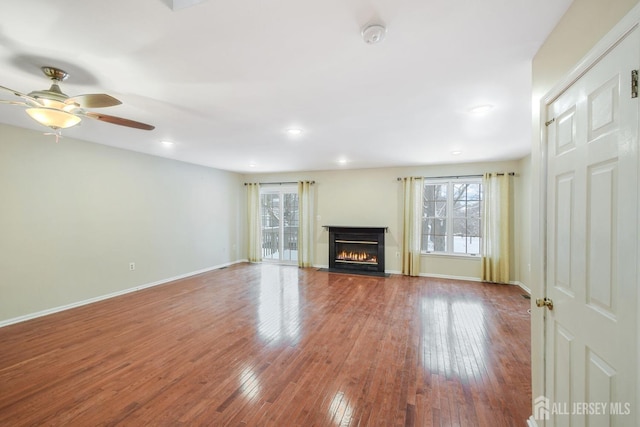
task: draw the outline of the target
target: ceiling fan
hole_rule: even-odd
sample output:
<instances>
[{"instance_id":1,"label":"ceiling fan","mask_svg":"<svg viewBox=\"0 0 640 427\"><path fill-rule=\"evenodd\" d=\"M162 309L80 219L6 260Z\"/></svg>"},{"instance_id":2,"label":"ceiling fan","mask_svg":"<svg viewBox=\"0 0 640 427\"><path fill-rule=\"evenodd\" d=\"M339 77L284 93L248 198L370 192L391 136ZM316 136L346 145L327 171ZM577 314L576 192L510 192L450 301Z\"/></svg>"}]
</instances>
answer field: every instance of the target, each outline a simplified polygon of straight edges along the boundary
<instances>
[{"instance_id":1,"label":"ceiling fan","mask_svg":"<svg viewBox=\"0 0 640 427\"><path fill-rule=\"evenodd\" d=\"M107 94L86 94L70 97L61 91L59 84L69 76L67 72L53 66L45 66L40 68L45 75L53 81L49 89L33 91L27 94L2 86L0 89L10 92L24 101L18 101L0 100L0 103L26 107L27 114L39 123L53 129L56 136L60 137L60 130L74 126L80 123L83 118L89 118L113 124L144 130L153 130L155 126L127 119L85 110L89 108L99 108L115 106L121 104L119 100Z\"/></svg>"}]
</instances>

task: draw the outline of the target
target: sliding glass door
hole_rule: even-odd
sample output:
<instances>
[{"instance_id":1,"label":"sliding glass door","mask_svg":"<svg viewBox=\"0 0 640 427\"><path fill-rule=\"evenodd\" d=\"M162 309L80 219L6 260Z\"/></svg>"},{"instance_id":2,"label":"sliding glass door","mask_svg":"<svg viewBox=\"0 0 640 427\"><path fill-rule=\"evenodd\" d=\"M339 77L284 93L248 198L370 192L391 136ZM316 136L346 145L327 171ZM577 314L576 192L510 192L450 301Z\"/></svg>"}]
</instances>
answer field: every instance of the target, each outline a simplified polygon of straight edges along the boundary
<instances>
[{"instance_id":1,"label":"sliding glass door","mask_svg":"<svg viewBox=\"0 0 640 427\"><path fill-rule=\"evenodd\" d=\"M283 263L297 264L298 256L298 236L299 218L297 185L279 185L275 186L263 185L260 190L262 238L262 261L273 261Z\"/></svg>"}]
</instances>

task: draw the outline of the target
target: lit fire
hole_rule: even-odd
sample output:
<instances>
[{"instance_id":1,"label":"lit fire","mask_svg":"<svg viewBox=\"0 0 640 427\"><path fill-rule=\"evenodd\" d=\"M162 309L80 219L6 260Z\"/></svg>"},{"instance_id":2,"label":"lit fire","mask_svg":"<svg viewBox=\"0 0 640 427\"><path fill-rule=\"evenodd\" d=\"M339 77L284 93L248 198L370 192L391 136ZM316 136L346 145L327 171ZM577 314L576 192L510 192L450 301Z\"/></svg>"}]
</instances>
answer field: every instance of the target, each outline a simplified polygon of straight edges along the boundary
<instances>
[{"instance_id":1,"label":"lit fire","mask_svg":"<svg viewBox=\"0 0 640 427\"><path fill-rule=\"evenodd\" d=\"M347 251L343 250L336 255L337 260L347 261L368 262L373 263L377 263L377 255L368 254L365 252L359 252Z\"/></svg>"}]
</instances>

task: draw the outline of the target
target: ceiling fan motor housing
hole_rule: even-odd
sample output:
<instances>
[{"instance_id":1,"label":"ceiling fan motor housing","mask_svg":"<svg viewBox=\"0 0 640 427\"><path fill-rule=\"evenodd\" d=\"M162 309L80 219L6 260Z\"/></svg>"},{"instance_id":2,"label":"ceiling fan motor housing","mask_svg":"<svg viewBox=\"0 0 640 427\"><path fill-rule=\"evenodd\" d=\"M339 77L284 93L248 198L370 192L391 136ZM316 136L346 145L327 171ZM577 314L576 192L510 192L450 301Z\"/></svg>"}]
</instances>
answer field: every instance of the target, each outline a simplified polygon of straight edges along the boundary
<instances>
[{"instance_id":1,"label":"ceiling fan motor housing","mask_svg":"<svg viewBox=\"0 0 640 427\"><path fill-rule=\"evenodd\" d=\"M58 68L49 66L44 66L40 68L46 76L53 80L60 81L64 81L70 75L66 72Z\"/></svg>"},{"instance_id":2,"label":"ceiling fan motor housing","mask_svg":"<svg viewBox=\"0 0 640 427\"><path fill-rule=\"evenodd\" d=\"M68 73L61 69L49 66L43 66L41 69L45 75L51 79L52 83L51 87L47 90L32 91L28 95L33 98L38 99L43 99L61 102L64 102L70 97L63 93L60 88L58 83L67 79L69 75Z\"/></svg>"}]
</instances>

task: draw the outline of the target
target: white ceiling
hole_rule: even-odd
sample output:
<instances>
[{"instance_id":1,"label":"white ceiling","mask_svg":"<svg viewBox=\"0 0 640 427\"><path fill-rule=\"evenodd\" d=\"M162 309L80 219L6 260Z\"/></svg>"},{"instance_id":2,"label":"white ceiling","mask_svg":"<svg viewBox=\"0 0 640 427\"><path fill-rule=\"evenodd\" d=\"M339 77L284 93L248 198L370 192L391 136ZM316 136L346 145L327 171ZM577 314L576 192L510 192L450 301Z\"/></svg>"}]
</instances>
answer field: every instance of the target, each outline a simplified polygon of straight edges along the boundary
<instances>
[{"instance_id":1,"label":"white ceiling","mask_svg":"<svg viewBox=\"0 0 640 427\"><path fill-rule=\"evenodd\" d=\"M50 87L39 66L59 66L71 75L61 86L68 95L105 92L123 101L123 105L93 110L156 125L156 129L149 132L86 119L79 126L62 131L65 136L243 173L418 165L516 159L530 152L531 94L531 58L572 1L564 0L211 0L173 11L171 0L22 0L0 2L0 84L25 93ZM22 107L0 104L0 122L46 131L26 115ZM386 39L378 45L365 44L359 32L368 23L383 23L387 28ZM495 107L485 115L470 114L469 108L488 103ZM290 127L303 128L303 134L293 138L284 131ZM171 148L161 144L162 139L176 142ZM2 99L12 99L11 93L2 92ZM52 137L43 137L43 143L53 143Z\"/></svg>"}]
</instances>

